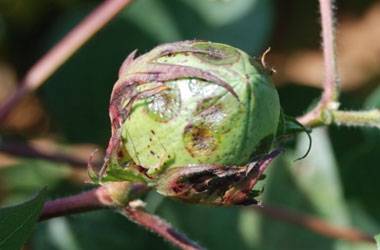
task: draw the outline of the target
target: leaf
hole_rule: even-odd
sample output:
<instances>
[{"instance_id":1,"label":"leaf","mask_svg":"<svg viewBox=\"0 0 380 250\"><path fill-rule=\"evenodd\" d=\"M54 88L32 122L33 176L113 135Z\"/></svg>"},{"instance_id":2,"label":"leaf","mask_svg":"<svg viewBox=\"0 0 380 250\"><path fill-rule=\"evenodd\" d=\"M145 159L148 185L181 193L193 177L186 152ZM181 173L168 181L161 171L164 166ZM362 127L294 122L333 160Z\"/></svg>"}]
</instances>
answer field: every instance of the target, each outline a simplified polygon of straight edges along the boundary
<instances>
[{"instance_id":1,"label":"leaf","mask_svg":"<svg viewBox=\"0 0 380 250\"><path fill-rule=\"evenodd\" d=\"M123 15L152 37L154 37L161 42L165 42L178 40L182 40L181 34L177 27L176 22L170 14L167 8L161 1L153 0L139 0L134 3L131 7L126 9L123 13ZM142 12L145 15L141 15Z\"/></svg>"},{"instance_id":2,"label":"leaf","mask_svg":"<svg viewBox=\"0 0 380 250\"><path fill-rule=\"evenodd\" d=\"M219 27L233 22L248 14L251 8L253 8L258 4L259 0L245 0L223 1L215 1L193 0L181 0L184 1L193 8L198 11L208 24L214 26Z\"/></svg>"},{"instance_id":3,"label":"leaf","mask_svg":"<svg viewBox=\"0 0 380 250\"><path fill-rule=\"evenodd\" d=\"M135 171L127 167L123 168L119 164L115 163L111 163L108 167L104 177L103 175L100 180L101 182L118 181L142 182L146 182L143 176ZM96 180L92 180L95 182L96 184Z\"/></svg>"},{"instance_id":4,"label":"leaf","mask_svg":"<svg viewBox=\"0 0 380 250\"><path fill-rule=\"evenodd\" d=\"M374 237L377 244L377 249L380 250L380 234L379 234Z\"/></svg>"},{"instance_id":5,"label":"leaf","mask_svg":"<svg viewBox=\"0 0 380 250\"><path fill-rule=\"evenodd\" d=\"M198 0L182 0L189 8L180 7L180 9L173 11L173 15L177 15L177 22L186 39L191 39L195 38L226 43L239 48L255 56L257 56L265 50L266 43L272 30L274 17L273 12L273 1L269 0L236 0L225 2L221 2ZM186 22L186 17L188 17L187 26L185 26Z\"/></svg>"},{"instance_id":6,"label":"leaf","mask_svg":"<svg viewBox=\"0 0 380 250\"><path fill-rule=\"evenodd\" d=\"M4 208L0 209L0 249L5 250L16 250L20 249L24 243L28 238L30 236L39 216L46 197L46 189L42 189L33 199L19 205Z\"/></svg>"},{"instance_id":7,"label":"leaf","mask_svg":"<svg viewBox=\"0 0 380 250\"><path fill-rule=\"evenodd\" d=\"M78 250L82 249L80 246L78 238L81 237L75 237L74 232L72 228L69 223L68 219L64 217L59 217L61 218L56 218L46 221L42 227L46 228L46 232L44 232L43 237L45 239L38 239L39 230L37 228L35 235L37 235L37 239L33 239L39 242L33 248L40 250L46 249L53 250L51 249L68 250Z\"/></svg>"},{"instance_id":8,"label":"leaf","mask_svg":"<svg viewBox=\"0 0 380 250\"><path fill-rule=\"evenodd\" d=\"M306 193L314 207L315 207L320 215L326 219L339 225L343 225L347 226L350 224L349 215L344 199L340 179L338 175L337 165L330 141L326 129L316 129L312 131L313 145L310 153L305 159L292 164L295 166L290 168L294 178L301 190ZM297 152L297 155L303 153L307 147L308 143L303 136L299 141Z\"/></svg>"},{"instance_id":9,"label":"leaf","mask_svg":"<svg viewBox=\"0 0 380 250\"><path fill-rule=\"evenodd\" d=\"M21 160L20 162L0 169L0 189L5 190L7 195L1 199L1 204L5 205L23 201L45 186L49 186L49 191L60 184L64 180L71 176L73 169L68 167L67 165L53 163L41 160Z\"/></svg>"},{"instance_id":10,"label":"leaf","mask_svg":"<svg viewBox=\"0 0 380 250\"><path fill-rule=\"evenodd\" d=\"M378 87L378 88L374 90L372 94L368 97L367 98L364 104L364 110L377 109L375 108L380 109L380 87ZM365 127L361 129L364 131L367 141L373 144L377 144L380 139L380 133L378 129L374 128Z\"/></svg>"},{"instance_id":11,"label":"leaf","mask_svg":"<svg viewBox=\"0 0 380 250\"><path fill-rule=\"evenodd\" d=\"M263 200L263 204L275 207L286 208L292 211L313 215L316 211L309 199L296 183L290 170L296 158L297 154L290 156L285 155L278 159L268 170ZM306 249L310 250L329 249L333 249L334 241L330 239L310 231L302 227L279 220L274 219L268 216L263 216L260 214L260 235L257 243L258 245L257 249L264 250L273 250L282 249L301 250Z\"/></svg>"},{"instance_id":12,"label":"leaf","mask_svg":"<svg viewBox=\"0 0 380 250\"><path fill-rule=\"evenodd\" d=\"M345 199L336 161L328 133L326 128L313 129L312 135L313 141L313 146L309 155L303 160L296 162L289 168L297 185L307 196L315 211L316 216L324 219L335 226L350 227L361 229L362 225L357 225L353 226L353 219L357 219L350 214L349 204ZM333 249L340 250L364 250L371 249L371 246L367 244L352 244L338 240L334 245ZM299 139L297 154L301 154L307 146L307 140L303 137ZM365 213L362 213L362 222L364 222ZM358 212L354 215L359 216Z\"/></svg>"}]
</instances>

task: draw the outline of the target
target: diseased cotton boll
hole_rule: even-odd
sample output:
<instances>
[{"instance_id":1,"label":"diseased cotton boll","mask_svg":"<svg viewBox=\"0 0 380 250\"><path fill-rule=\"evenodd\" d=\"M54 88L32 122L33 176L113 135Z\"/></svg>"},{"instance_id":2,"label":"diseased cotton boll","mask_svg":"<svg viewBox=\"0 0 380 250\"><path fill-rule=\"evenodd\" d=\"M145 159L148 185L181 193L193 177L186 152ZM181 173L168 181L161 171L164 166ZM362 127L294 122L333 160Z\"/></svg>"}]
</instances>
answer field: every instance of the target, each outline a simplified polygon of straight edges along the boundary
<instances>
[{"instance_id":1,"label":"diseased cotton boll","mask_svg":"<svg viewBox=\"0 0 380 250\"><path fill-rule=\"evenodd\" d=\"M161 45L135 59L135 51L126 59L119 71L119 78L114 87L111 98L110 115L112 126L112 135L107 151L104 169L100 176L102 181L113 180L139 180L156 187L160 193L195 202L224 204L226 195L231 196L231 188L238 190L237 186L245 190L245 195L252 190L252 183L241 185L247 182L248 171L255 171L253 178L259 178L259 167L254 168L251 161L256 157L268 155L279 126L281 108L277 91L272 84L267 71L260 63L241 50L224 44L201 41L185 41ZM179 188L182 182L189 190L180 194L174 190ZM195 183L201 184L203 191L193 191ZM229 203L244 203L244 199L239 199ZM222 181L218 190L217 180ZM209 183L212 178L215 183ZM215 198L217 192L220 198Z\"/></svg>"}]
</instances>

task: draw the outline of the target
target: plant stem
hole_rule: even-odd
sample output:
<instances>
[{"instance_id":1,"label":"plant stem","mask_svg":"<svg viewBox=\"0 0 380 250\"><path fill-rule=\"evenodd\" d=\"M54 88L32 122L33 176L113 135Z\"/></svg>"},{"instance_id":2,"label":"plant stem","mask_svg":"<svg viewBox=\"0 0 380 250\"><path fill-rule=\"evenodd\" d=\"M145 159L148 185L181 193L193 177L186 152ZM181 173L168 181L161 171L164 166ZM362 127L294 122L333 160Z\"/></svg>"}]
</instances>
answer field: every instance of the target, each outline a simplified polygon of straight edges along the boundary
<instances>
[{"instance_id":1,"label":"plant stem","mask_svg":"<svg viewBox=\"0 0 380 250\"><path fill-rule=\"evenodd\" d=\"M188 250L193 250L204 249L196 243L192 241L187 237L183 234L179 232L175 229L168 223L157 216L148 213L142 210L137 208L126 207L121 210L121 213L131 220L147 229L156 233L162 237L167 240L175 246L181 249Z\"/></svg>"},{"instance_id":2,"label":"plant stem","mask_svg":"<svg viewBox=\"0 0 380 250\"><path fill-rule=\"evenodd\" d=\"M320 7L322 26L322 42L324 58L325 77L324 84L324 90L321 101L324 105L328 105L329 103L338 99L339 91L339 83L338 78L336 57L335 40L335 33L333 15L333 7L332 0L320 0Z\"/></svg>"},{"instance_id":3,"label":"plant stem","mask_svg":"<svg viewBox=\"0 0 380 250\"><path fill-rule=\"evenodd\" d=\"M39 221L43 221L52 218L91 211L106 208L118 208L119 204L111 199L110 190L102 186L82 193L46 202L43 208ZM169 224L160 218L144 211L140 209L129 207L131 206L126 206L120 209L123 215L127 216L132 221L156 233L175 246L181 249L192 250L204 249L189 239L183 234L176 230ZM138 191L141 191L141 187Z\"/></svg>"},{"instance_id":4,"label":"plant stem","mask_svg":"<svg viewBox=\"0 0 380 250\"><path fill-rule=\"evenodd\" d=\"M333 110L338 108L338 104L337 102L339 95L339 85L337 69L335 43L335 35L333 11L333 7L332 0L319 0L321 16L322 32L322 42L324 59L325 77L323 87L323 91L321 99L314 109L309 112L301 117L298 118L299 122L307 126L312 127L320 126L326 124L322 117L323 111L331 109Z\"/></svg>"},{"instance_id":5,"label":"plant stem","mask_svg":"<svg viewBox=\"0 0 380 250\"><path fill-rule=\"evenodd\" d=\"M264 205L266 206L260 206L254 207L255 211L271 218L272 219L276 219L291 224L297 225L305 228L315 233L328 237L328 238L345 240L355 242L364 242L375 243L373 236L370 235L355 229L338 227L330 224L320 219L299 213L293 212L287 209L280 208Z\"/></svg>"},{"instance_id":6,"label":"plant stem","mask_svg":"<svg viewBox=\"0 0 380 250\"><path fill-rule=\"evenodd\" d=\"M332 111L332 118L334 123L338 125L354 126L358 126L375 127L380 129L380 110L376 109L372 110L364 111L337 111L339 110Z\"/></svg>"},{"instance_id":7,"label":"plant stem","mask_svg":"<svg viewBox=\"0 0 380 250\"><path fill-rule=\"evenodd\" d=\"M102 28L128 4L133 0L106 0L101 4L74 28L58 43L33 65L26 74L16 90L0 107L0 123L5 120L5 119L13 107L26 95L40 86L64 63L81 47Z\"/></svg>"},{"instance_id":8,"label":"plant stem","mask_svg":"<svg viewBox=\"0 0 380 250\"><path fill-rule=\"evenodd\" d=\"M15 156L30 158L37 159L42 159L54 162L63 163L69 164L74 167L82 168L87 166L87 161L82 160L78 158L66 154L60 153L54 153L46 152L40 149L29 144L18 143L12 142L6 142L0 141L0 152ZM92 164L100 167L101 163L99 162L97 162Z\"/></svg>"},{"instance_id":9,"label":"plant stem","mask_svg":"<svg viewBox=\"0 0 380 250\"><path fill-rule=\"evenodd\" d=\"M257 206L253 207L254 210L273 219L279 220L291 224L298 225L318 234L331 238L359 242L367 242L374 243L373 237L365 233L355 229L343 228L334 226L320 219L311 216L305 215L282 208L270 207L271 206ZM99 187L89 191L63 198L46 202L44 206L43 211L40 217L40 221L56 217L96 210L104 208L115 208L118 206L113 202L109 192L105 187ZM184 236L173 229L169 224L158 217L150 214L140 209L128 207L121 208L121 212L130 219L138 224L143 226L163 237L174 245L183 249L201 249L198 245L190 241Z\"/></svg>"},{"instance_id":10,"label":"plant stem","mask_svg":"<svg viewBox=\"0 0 380 250\"><path fill-rule=\"evenodd\" d=\"M113 203L112 200L108 194L106 188L102 187L98 187L89 191L66 197L46 202L44 205L39 221L41 221L56 217L85 212L99 209L104 208L112 207Z\"/></svg>"}]
</instances>

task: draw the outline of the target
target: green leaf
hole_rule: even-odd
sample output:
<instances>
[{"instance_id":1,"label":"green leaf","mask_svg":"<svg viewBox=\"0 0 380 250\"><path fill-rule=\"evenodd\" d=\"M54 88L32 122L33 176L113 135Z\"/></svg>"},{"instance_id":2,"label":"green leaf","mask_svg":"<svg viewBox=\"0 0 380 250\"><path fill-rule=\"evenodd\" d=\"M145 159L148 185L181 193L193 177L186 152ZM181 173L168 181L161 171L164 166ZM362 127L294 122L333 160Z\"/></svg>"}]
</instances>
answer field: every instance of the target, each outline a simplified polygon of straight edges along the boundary
<instances>
[{"instance_id":1,"label":"green leaf","mask_svg":"<svg viewBox=\"0 0 380 250\"><path fill-rule=\"evenodd\" d=\"M100 180L101 182L116 181L121 181L140 182L145 182L145 180L143 176L142 175L127 167L124 168L117 164L117 163L113 163L109 165L107 170L105 176L102 176Z\"/></svg>"},{"instance_id":2,"label":"green leaf","mask_svg":"<svg viewBox=\"0 0 380 250\"><path fill-rule=\"evenodd\" d=\"M300 188L309 198L311 202L321 216L328 220L337 224L347 226L350 224L349 215L344 199L340 179L338 173L336 161L326 129L316 129L312 131L313 145L310 154L303 160L296 162L290 169L297 184ZM297 155L303 153L307 147L308 142L304 136L299 141L297 152Z\"/></svg>"},{"instance_id":3,"label":"green leaf","mask_svg":"<svg viewBox=\"0 0 380 250\"><path fill-rule=\"evenodd\" d=\"M232 45L256 56L263 52L273 26L274 16L272 0L235 0L226 2L222 2L198 0L181 0L190 8L181 8L172 14L177 15L178 25L183 33L185 38L190 39L196 38L201 39L220 42ZM185 26L186 16L189 16L188 25Z\"/></svg>"},{"instance_id":4,"label":"green leaf","mask_svg":"<svg viewBox=\"0 0 380 250\"><path fill-rule=\"evenodd\" d=\"M161 1L153 0L139 0L134 3L130 8L126 8L123 14L127 19L131 21L142 30L146 33L162 42L173 41L182 39L181 34L176 24L176 22L170 14L167 8ZM144 12L144 15L140 14Z\"/></svg>"},{"instance_id":5,"label":"green leaf","mask_svg":"<svg viewBox=\"0 0 380 250\"><path fill-rule=\"evenodd\" d=\"M251 8L253 8L258 4L259 0L245 0L223 1L215 1L193 0L183 0L193 8L198 11L208 24L214 26L219 27L233 22L237 20L243 16L248 15Z\"/></svg>"},{"instance_id":6,"label":"green leaf","mask_svg":"<svg viewBox=\"0 0 380 250\"><path fill-rule=\"evenodd\" d=\"M312 215L316 214L316 211L308 196L301 190L294 178L290 170L298 154L290 156L285 154L277 160L268 170L263 200L263 205L282 208L286 208L292 211ZM334 241L297 225L287 223L283 221L274 219L269 216L263 216L260 214L260 235L257 243L259 247L255 249L266 250L273 250L282 249L301 250L306 249L310 250L329 249L333 249Z\"/></svg>"},{"instance_id":7,"label":"green leaf","mask_svg":"<svg viewBox=\"0 0 380 250\"><path fill-rule=\"evenodd\" d=\"M1 204L3 205L12 204L26 200L29 197L45 186L49 186L50 191L64 180L71 176L73 169L68 167L67 165L53 163L41 160L21 160L21 161L13 165L6 167L0 168L0 185L2 190L4 190L7 195L1 198Z\"/></svg>"},{"instance_id":8,"label":"green leaf","mask_svg":"<svg viewBox=\"0 0 380 250\"><path fill-rule=\"evenodd\" d=\"M0 249L5 250L16 250L20 249L24 243L28 238L30 236L39 216L43 206L46 196L46 189L41 190L34 198L26 202L19 205L4 208L0 209Z\"/></svg>"},{"instance_id":9,"label":"green leaf","mask_svg":"<svg viewBox=\"0 0 380 250\"><path fill-rule=\"evenodd\" d=\"M380 234L379 234L374 237L377 244L377 249L380 250Z\"/></svg>"},{"instance_id":10,"label":"green leaf","mask_svg":"<svg viewBox=\"0 0 380 250\"><path fill-rule=\"evenodd\" d=\"M37 227L36 233L37 237L33 240L38 241L38 244L34 248L39 250L46 249L53 250L51 249L68 250L81 250L78 238L81 238L76 236L72 227L71 227L68 219L64 217L58 217L60 218L55 218L47 221L43 223L46 230L43 235L44 240L38 238L40 230Z\"/></svg>"}]
</instances>

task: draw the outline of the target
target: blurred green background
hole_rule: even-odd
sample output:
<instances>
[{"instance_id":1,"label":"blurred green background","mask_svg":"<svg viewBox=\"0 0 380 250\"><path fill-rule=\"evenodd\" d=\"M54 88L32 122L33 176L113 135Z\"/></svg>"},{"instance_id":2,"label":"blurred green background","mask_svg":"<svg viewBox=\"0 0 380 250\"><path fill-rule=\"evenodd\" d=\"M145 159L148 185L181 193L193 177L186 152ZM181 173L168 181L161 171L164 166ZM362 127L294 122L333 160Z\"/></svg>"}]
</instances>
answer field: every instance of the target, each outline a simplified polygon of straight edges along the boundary
<instances>
[{"instance_id":1,"label":"blurred green background","mask_svg":"<svg viewBox=\"0 0 380 250\"><path fill-rule=\"evenodd\" d=\"M104 149L110 135L110 126L107 112L109 98L120 65L126 55L136 48L142 53L161 43L187 39L201 39L227 43L240 48L252 55L260 56L267 47L273 47L268 59L278 73L274 77L285 113L299 115L305 112L320 94L319 86L324 73L321 67L319 14L317 1L243 0L217 1L195 0L136 0L82 48L35 93L27 97L14 111L0 129L0 141L30 141L45 148L74 153L86 160L94 147ZM375 129L333 128L313 130L313 150L305 160L293 162L306 149L303 135L269 170L263 198L264 203L314 215L325 219L336 225L356 227L371 234L380 232L380 131ZM166 219L193 239L210 249L376 249L373 245L355 244L329 239L295 226L264 217L245 207L222 208L191 205L163 198L153 192L146 196L147 209ZM0 100L4 100L15 87L17 81L30 66L100 2L87 0L0 0ZM378 26L380 22L380 5L378 1L337 0L338 46L338 57L343 86L342 109L359 109L380 107L380 36ZM169 244L111 211L99 211L55 219L39 224L25 248L34 250L170 249ZM54 198L75 193L90 187L85 181L86 171L63 164L12 157L0 153L0 205L6 205L25 200L44 186L48 186L49 197Z\"/></svg>"}]
</instances>

